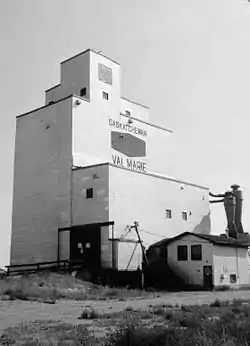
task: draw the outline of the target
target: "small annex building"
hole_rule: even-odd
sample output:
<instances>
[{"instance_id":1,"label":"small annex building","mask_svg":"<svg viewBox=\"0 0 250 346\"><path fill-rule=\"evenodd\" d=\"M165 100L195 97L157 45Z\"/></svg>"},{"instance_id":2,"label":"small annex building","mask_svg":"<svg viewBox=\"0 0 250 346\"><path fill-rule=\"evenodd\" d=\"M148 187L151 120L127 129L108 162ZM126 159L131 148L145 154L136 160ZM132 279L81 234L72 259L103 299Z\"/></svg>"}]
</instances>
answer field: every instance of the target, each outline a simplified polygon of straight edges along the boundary
<instances>
[{"instance_id":1,"label":"small annex building","mask_svg":"<svg viewBox=\"0 0 250 346\"><path fill-rule=\"evenodd\" d=\"M248 249L250 245L250 236L245 234L239 236L237 240L223 236L204 234L197 234L185 232L172 238L165 239L150 246L148 250L148 258L151 263L158 260L164 261L167 265L182 281L185 286L209 289L223 287L227 286L231 288L240 288L249 286L249 260Z\"/></svg>"}]
</instances>

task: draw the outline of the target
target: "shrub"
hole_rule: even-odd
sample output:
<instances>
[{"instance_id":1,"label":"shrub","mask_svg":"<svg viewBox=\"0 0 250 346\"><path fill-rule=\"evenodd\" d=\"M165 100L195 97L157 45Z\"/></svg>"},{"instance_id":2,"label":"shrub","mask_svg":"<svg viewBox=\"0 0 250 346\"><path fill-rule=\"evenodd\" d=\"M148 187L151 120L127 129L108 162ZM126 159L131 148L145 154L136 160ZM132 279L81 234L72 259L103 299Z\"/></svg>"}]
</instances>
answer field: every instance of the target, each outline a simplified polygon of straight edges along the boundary
<instances>
[{"instance_id":1,"label":"shrub","mask_svg":"<svg viewBox=\"0 0 250 346\"><path fill-rule=\"evenodd\" d=\"M166 320L170 320L173 316L173 312L171 311L166 311L165 314L165 316L164 316Z\"/></svg>"},{"instance_id":2,"label":"shrub","mask_svg":"<svg viewBox=\"0 0 250 346\"><path fill-rule=\"evenodd\" d=\"M214 299L216 300L209 305L212 307L220 307L221 305L221 301L218 299Z\"/></svg>"},{"instance_id":3,"label":"shrub","mask_svg":"<svg viewBox=\"0 0 250 346\"><path fill-rule=\"evenodd\" d=\"M175 307L171 304L163 304L162 306L166 308L173 308Z\"/></svg>"},{"instance_id":4,"label":"shrub","mask_svg":"<svg viewBox=\"0 0 250 346\"><path fill-rule=\"evenodd\" d=\"M199 326L200 326L201 322L199 319L199 316L198 316L193 313L186 313L182 315L181 315L178 322L180 326L190 328L195 328Z\"/></svg>"},{"instance_id":5,"label":"shrub","mask_svg":"<svg viewBox=\"0 0 250 346\"><path fill-rule=\"evenodd\" d=\"M133 311L133 308L130 306L129 306L125 308L125 311Z\"/></svg>"},{"instance_id":6,"label":"shrub","mask_svg":"<svg viewBox=\"0 0 250 346\"><path fill-rule=\"evenodd\" d=\"M77 319L96 319L100 316L99 315L93 308L85 308L82 312L79 318Z\"/></svg>"},{"instance_id":7,"label":"shrub","mask_svg":"<svg viewBox=\"0 0 250 346\"><path fill-rule=\"evenodd\" d=\"M153 314L163 316L165 316L166 310L164 308L160 307L153 309Z\"/></svg>"}]
</instances>

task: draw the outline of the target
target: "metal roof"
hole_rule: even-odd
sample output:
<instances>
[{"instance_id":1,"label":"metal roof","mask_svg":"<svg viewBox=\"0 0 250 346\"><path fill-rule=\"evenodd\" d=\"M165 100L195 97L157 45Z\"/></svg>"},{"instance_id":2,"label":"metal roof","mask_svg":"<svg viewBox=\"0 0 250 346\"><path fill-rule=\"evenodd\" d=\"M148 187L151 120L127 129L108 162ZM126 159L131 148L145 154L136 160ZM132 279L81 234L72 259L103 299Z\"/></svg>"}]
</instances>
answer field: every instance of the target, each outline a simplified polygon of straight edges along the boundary
<instances>
[{"instance_id":1,"label":"metal roof","mask_svg":"<svg viewBox=\"0 0 250 346\"><path fill-rule=\"evenodd\" d=\"M151 245L150 247L156 247L165 246L177 240L178 240L187 235L191 235L206 240L215 245L225 246L238 247L249 247L250 245L250 235L248 234L238 234L238 239L229 238L225 236L212 235L208 234L193 233L189 232L184 232L172 238L166 238Z\"/></svg>"}]
</instances>

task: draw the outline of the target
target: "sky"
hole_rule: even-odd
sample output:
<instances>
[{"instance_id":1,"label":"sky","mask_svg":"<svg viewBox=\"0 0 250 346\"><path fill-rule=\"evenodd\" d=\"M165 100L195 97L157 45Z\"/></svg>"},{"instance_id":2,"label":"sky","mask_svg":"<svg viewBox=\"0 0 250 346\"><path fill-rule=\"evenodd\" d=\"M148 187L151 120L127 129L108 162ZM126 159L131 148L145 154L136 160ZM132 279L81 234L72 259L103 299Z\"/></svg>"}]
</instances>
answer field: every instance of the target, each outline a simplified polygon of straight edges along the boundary
<instances>
[{"instance_id":1,"label":"sky","mask_svg":"<svg viewBox=\"0 0 250 346\"><path fill-rule=\"evenodd\" d=\"M15 120L15 116L44 105L44 90L58 83L60 78L59 71L61 61L89 48L100 50L109 57L119 62L122 68L122 95L150 106L150 120L174 130L172 142L174 153L171 175L184 180L207 186L215 193L224 192L231 184L238 183L244 191L243 225L246 232L250 232L250 158L247 153L250 147L250 3L246 0L82 0L18 0L0 0L0 41L1 45L0 64L0 160L1 164L0 177L0 236L0 268L9 263L12 203ZM212 233L223 233L226 223L223 206L219 204L211 205Z\"/></svg>"}]
</instances>

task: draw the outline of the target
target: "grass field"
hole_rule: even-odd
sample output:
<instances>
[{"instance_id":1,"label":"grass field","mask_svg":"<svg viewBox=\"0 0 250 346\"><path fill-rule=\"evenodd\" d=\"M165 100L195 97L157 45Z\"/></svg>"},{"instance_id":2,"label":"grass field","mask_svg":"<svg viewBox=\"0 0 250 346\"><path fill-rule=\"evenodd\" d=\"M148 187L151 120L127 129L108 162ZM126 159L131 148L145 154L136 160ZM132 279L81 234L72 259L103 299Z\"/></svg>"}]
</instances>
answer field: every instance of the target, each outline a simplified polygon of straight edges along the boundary
<instances>
[{"instance_id":1,"label":"grass field","mask_svg":"<svg viewBox=\"0 0 250 346\"><path fill-rule=\"evenodd\" d=\"M134 310L131 305L121 312L100 314L90 307L83 310L79 316L79 320L85 320L86 324L74 325L52 320L24 323L8 328L0 339L0 343L4 345L77 345L136 346L140 345L147 346L165 346L178 345L182 346L189 345L193 346L222 345L236 345L243 346L250 345L250 301L235 300L231 302L223 302L216 300L211 304L188 306L183 305L178 307L167 305L152 306L143 310Z\"/></svg>"},{"instance_id":2,"label":"grass field","mask_svg":"<svg viewBox=\"0 0 250 346\"><path fill-rule=\"evenodd\" d=\"M41 301L52 303L59 299L84 300L102 300L109 299L148 296L148 293L141 290L131 290L119 288L113 288L100 286L79 280L68 274L62 274L46 272L39 272L41 273L17 277L8 277L0 280L0 296L5 296L5 299L15 300L16 299L22 300Z\"/></svg>"},{"instance_id":3,"label":"grass field","mask_svg":"<svg viewBox=\"0 0 250 346\"><path fill-rule=\"evenodd\" d=\"M111 346L136 345L151 346L192 345L197 346L228 345L250 346L250 291L199 292L151 293L139 290L122 289L98 286L78 280L71 276L53 273L41 273L27 276L3 278L0 282L0 336L0 345L27 345L31 346L44 345L92 345Z\"/></svg>"}]
</instances>

